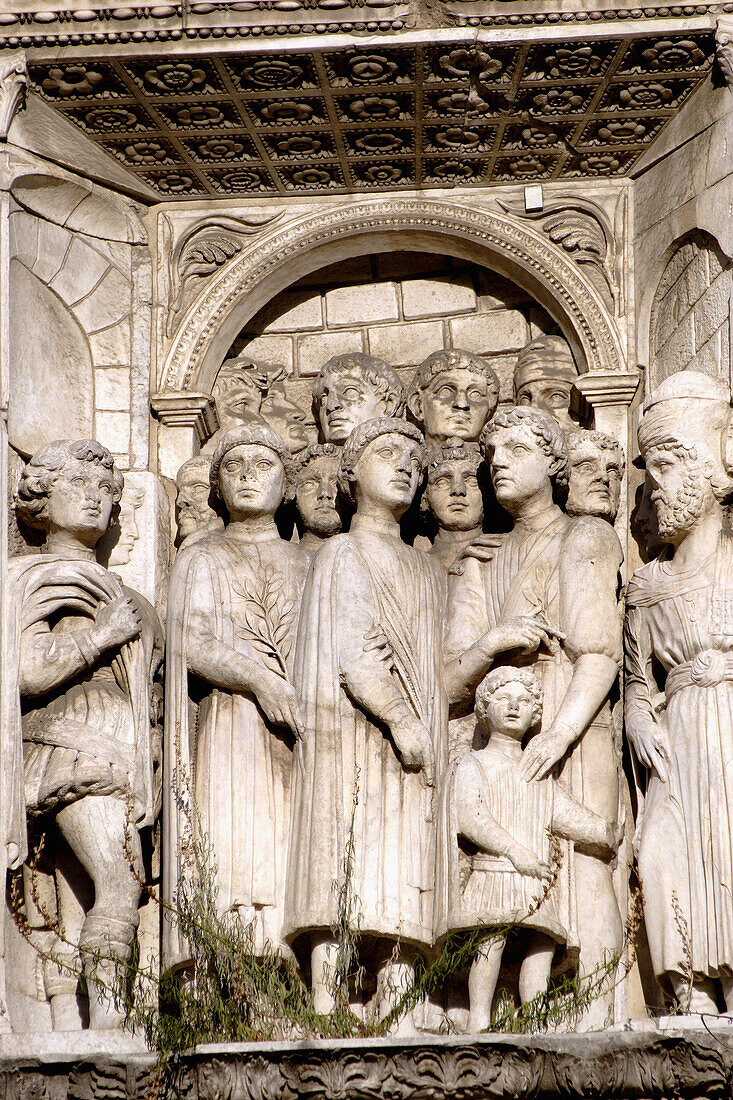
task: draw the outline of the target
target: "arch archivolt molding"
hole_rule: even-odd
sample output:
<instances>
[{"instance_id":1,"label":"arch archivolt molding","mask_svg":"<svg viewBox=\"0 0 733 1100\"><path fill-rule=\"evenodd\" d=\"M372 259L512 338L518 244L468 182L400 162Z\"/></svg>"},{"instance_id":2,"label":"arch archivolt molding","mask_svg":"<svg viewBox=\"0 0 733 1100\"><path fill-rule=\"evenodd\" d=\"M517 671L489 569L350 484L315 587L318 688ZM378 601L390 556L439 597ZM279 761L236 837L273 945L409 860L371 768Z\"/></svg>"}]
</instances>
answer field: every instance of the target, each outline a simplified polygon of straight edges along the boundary
<instances>
[{"instance_id":1,"label":"arch archivolt molding","mask_svg":"<svg viewBox=\"0 0 733 1100\"><path fill-rule=\"evenodd\" d=\"M311 252L319 254L315 269L343 256L344 241L354 241L353 255L385 249L372 247L376 237L391 239L394 248L420 248L461 255L507 274L536 296L555 316L579 356L581 370L619 372L627 370L621 334L595 288L566 253L520 216L453 202L387 196L303 215L264 233L208 281L182 318L165 357L157 386L158 391L210 391L220 360L213 363L212 352L222 353L214 342L228 319L235 313L240 327L266 302L260 294L270 281L273 288L270 297L303 274L302 261ZM338 246L342 253L329 259L329 246ZM358 239L371 238L371 247L357 246ZM287 279L288 268L294 271L293 279Z\"/></svg>"}]
</instances>

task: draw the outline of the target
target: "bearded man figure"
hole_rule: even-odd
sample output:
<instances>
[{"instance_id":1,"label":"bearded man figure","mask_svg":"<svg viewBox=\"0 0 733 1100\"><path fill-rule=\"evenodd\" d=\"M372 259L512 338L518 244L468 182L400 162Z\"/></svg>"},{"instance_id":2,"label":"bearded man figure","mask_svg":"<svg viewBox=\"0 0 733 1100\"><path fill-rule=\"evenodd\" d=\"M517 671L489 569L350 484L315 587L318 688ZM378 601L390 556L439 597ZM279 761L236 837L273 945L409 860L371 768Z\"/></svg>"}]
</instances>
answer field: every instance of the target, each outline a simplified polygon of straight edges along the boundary
<instances>
[{"instance_id":1,"label":"bearded man figure","mask_svg":"<svg viewBox=\"0 0 733 1100\"><path fill-rule=\"evenodd\" d=\"M637 571L628 586L626 636L626 728L646 780L641 818L637 828L639 869L644 890L646 927L656 979L693 1012L717 1013L716 981L730 1014L733 1010L733 647L733 539L725 528L722 502L733 488L725 455L730 427L731 411L726 386L700 373L686 370L666 379L646 402L638 439L652 485L651 500L656 510L660 538L667 546L658 557ZM690 961L694 981L689 988Z\"/></svg>"},{"instance_id":2,"label":"bearded man figure","mask_svg":"<svg viewBox=\"0 0 733 1100\"><path fill-rule=\"evenodd\" d=\"M303 530L299 545L304 554L311 559L330 537L340 532L342 528L342 516L338 506L338 474L340 462L341 448L333 443L309 444L296 461L297 478L296 482L295 499Z\"/></svg>"}]
</instances>

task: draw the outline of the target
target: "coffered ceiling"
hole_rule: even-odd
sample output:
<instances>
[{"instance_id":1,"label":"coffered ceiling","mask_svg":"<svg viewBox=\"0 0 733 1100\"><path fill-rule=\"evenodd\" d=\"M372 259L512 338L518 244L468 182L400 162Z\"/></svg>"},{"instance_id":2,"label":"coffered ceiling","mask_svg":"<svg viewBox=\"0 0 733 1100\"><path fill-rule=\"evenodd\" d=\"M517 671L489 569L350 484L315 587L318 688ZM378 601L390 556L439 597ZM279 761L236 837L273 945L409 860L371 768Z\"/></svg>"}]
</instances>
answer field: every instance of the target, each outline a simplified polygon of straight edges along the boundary
<instances>
[{"instance_id":1,"label":"coffered ceiling","mask_svg":"<svg viewBox=\"0 0 733 1100\"><path fill-rule=\"evenodd\" d=\"M176 53L132 57L121 48L115 55L56 60L28 60L33 90L165 199L239 195L330 194L626 175L707 74L715 51L713 33L658 32L627 36L510 41L476 47L462 43L351 46L251 53Z\"/></svg>"}]
</instances>

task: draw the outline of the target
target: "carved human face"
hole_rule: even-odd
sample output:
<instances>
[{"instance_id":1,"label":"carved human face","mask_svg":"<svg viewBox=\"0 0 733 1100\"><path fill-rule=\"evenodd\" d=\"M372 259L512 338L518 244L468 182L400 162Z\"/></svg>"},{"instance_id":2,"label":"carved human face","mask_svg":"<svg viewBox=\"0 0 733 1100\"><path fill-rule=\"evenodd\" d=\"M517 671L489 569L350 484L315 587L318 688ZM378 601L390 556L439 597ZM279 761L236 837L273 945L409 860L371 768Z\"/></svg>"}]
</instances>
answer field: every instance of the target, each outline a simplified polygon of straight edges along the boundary
<instances>
[{"instance_id":1,"label":"carved human face","mask_svg":"<svg viewBox=\"0 0 733 1100\"><path fill-rule=\"evenodd\" d=\"M231 520L248 519L264 516L273 516L282 501L285 487L285 469L279 456L268 447L261 444L240 444L227 452L222 459L219 474L219 489Z\"/></svg>"},{"instance_id":2,"label":"carved human face","mask_svg":"<svg viewBox=\"0 0 733 1100\"><path fill-rule=\"evenodd\" d=\"M563 378L553 378L549 372L545 377L528 380L518 390L516 396L516 404L539 408L554 417L564 431L571 431L577 429L578 425L570 416L570 410L572 382Z\"/></svg>"},{"instance_id":3,"label":"carved human face","mask_svg":"<svg viewBox=\"0 0 733 1100\"><path fill-rule=\"evenodd\" d=\"M296 491L296 503L306 530L311 531L322 537L328 537L339 532L342 526L341 517L336 506L338 491L337 477L340 463L339 455L323 455L313 459L299 472Z\"/></svg>"},{"instance_id":4,"label":"carved human face","mask_svg":"<svg viewBox=\"0 0 733 1100\"><path fill-rule=\"evenodd\" d=\"M538 439L529 427L514 426L506 428L499 428L491 434L489 449L489 462L492 482L497 500L510 513L545 489L551 482L552 461L540 446Z\"/></svg>"},{"instance_id":5,"label":"carved human face","mask_svg":"<svg viewBox=\"0 0 733 1100\"><path fill-rule=\"evenodd\" d=\"M141 503L139 499L134 501L124 493L120 502L120 509L118 522L120 530L120 537L112 549L109 560L110 566L121 566L129 563L135 545L140 535L136 517L136 513Z\"/></svg>"},{"instance_id":6,"label":"carved human face","mask_svg":"<svg viewBox=\"0 0 733 1100\"><path fill-rule=\"evenodd\" d=\"M695 454L680 447L654 446L644 454L648 475L652 484L650 498L655 507L660 539L675 546L693 529L715 500L709 478L704 475L702 465Z\"/></svg>"},{"instance_id":7,"label":"carved human face","mask_svg":"<svg viewBox=\"0 0 733 1100\"><path fill-rule=\"evenodd\" d=\"M215 517L210 504L210 485L207 467L197 466L184 471L180 478L176 501L176 515L179 537L181 541L202 528Z\"/></svg>"},{"instance_id":8,"label":"carved human face","mask_svg":"<svg viewBox=\"0 0 733 1100\"><path fill-rule=\"evenodd\" d=\"M622 476L620 459L617 451L601 447L591 440L584 440L572 448L570 456L570 473L566 511L572 515L594 515L614 522L619 509Z\"/></svg>"},{"instance_id":9,"label":"carved human face","mask_svg":"<svg viewBox=\"0 0 733 1100\"><path fill-rule=\"evenodd\" d=\"M501 733L519 742L532 725L534 710L534 703L531 693L521 682L513 681L498 688L486 699L484 724L492 734Z\"/></svg>"},{"instance_id":10,"label":"carved human face","mask_svg":"<svg viewBox=\"0 0 733 1100\"><path fill-rule=\"evenodd\" d=\"M305 449L308 444L314 441L315 431L309 432L309 418L305 411L286 397L284 393L271 392L262 404L261 414L267 422L280 436L286 444L291 453L295 454Z\"/></svg>"},{"instance_id":11,"label":"carved human face","mask_svg":"<svg viewBox=\"0 0 733 1100\"><path fill-rule=\"evenodd\" d=\"M450 531L470 531L479 527L483 518L483 499L477 476L476 463L468 460L445 463L437 469L431 472L429 481L425 491L425 498L432 514L442 529Z\"/></svg>"},{"instance_id":12,"label":"carved human face","mask_svg":"<svg viewBox=\"0 0 733 1100\"><path fill-rule=\"evenodd\" d=\"M372 384L357 372L332 376L326 383L319 401L318 410L319 422L325 442L344 443L355 427L369 420L388 415L388 410L384 400Z\"/></svg>"},{"instance_id":13,"label":"carved human face","mask_svg":"<svg viewBox=\"0 0 733 1100\"><path fill-rule=\"evenodd\" d=\"M361 454L355 467L357 510L369 501L388 508L397 516L402 515L410 505L417 490L421 475L421 447L419 443L399 433L390 433L379 437L368 445Z\"/></svg>"},{"instance_id":14,"label":"carved human face","mask_svg":"<svg viewBox=\"0 0 733 1100\"><path fill-rule=\"evenodd\" d=\"M430 442L441 442L452 436L468 441L477 441L486 421L494 412L496 405L494 393L485 377L470 370L460 368L442 371L434 377L423 392L419 403L425 433Z\"/></svg>"},{"instance_id":15,"label":"carved human face","mask_svg":"<svg viewBox=\"0 0 733 1100\"><path fill-rule=\"evenodd\" d=\"M72 458L68 460L52 484L44 511L43 522L48 535L60 532L69 533L86 546L94 547L109 527L114 500L113 472L100 465Z\"/></svg>"}]
</instances>

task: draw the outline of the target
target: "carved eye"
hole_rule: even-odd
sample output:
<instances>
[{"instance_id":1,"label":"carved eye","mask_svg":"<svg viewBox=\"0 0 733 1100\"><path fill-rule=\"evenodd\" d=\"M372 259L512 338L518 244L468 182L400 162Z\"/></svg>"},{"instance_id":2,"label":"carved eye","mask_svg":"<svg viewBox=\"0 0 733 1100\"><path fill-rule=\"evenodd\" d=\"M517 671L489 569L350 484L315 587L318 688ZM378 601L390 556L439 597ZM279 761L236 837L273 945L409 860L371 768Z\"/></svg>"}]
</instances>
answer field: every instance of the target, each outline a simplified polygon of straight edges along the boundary
<instances>
[{"instance_id":1,"label":"carved eye","mask_svg":"<svg viewBox=\"0 0 733 1100\"><path fill-rule=\"evenodd\" d=\"M455 395L455 387L446 384L439 387L436 392L436 397L442 400L451 400Z\"/></svg>"},{"instance_id":2,"label":"carved eye","mask_svg":"<svg viewBox=\"0 0 733 1100\"><path fill-rule=\"evenodd\" d=\"M71 484L76 487L85 487L85 479L80 476L71 479Z\"/></svg>"},{"instance_id":3,"label":"carved eye","mask_svg":"<svg viewBox=\"0 0 733 1100\"><path fill-rule=\"evenodd\" d=\"M110 495L112 494L113 490L111 483L107 482L102 482L99 486L100 491Z\"/></svg>"},{"instance_id":4,"label":"carved eye","mask_svg":"<svg viewBox=\"0 0 733 1100\"><path fill-rule=\"evenodd\" d=\"M561 392L553 392L548 399L548 403L553 407L560 407L567 404L567 395Z\"/></svg>"},{"instance_id":5,"label":"carved eye","mask_svg":"<svg viewBox=\"0 0 733 1100\"><path fill-rule=\"evenodd\" d=\"M584 473L588 474L593 472L593 464L589 461L583 461L577 465L576 469Z\"/></svg>"},{"instance_id":6,"label":"carved eye","mask_svg":"<svg viewBox=\"0 0 733 1100\"><path fill-rule=\"evenodd\" d=\"M257 462L257 468L261 470L269 470L274 467L274 463L267 459L263 458Z\"/></svg>"},{"instance_id":7,"label":"carved eye","mask_svg":"<svg viewBox=\"0 0 733 1100\"><path fill-rule=\"evenodd\" d=\"M521 443L514 443L511 449L514 454L525 454L530 453L530 449L525 445Z\"/></svg>"},{"instance_id":8,"label":"carved eye","mask_svg":"<svg viewBox=\"0 0 733 1100\"><path fill-rule=\"evenodd\" d=\"M436 477L433 483L435 486L439 486L444 488L450 483L450 478L446 475L441 475Z\"/></svg>"},{"instance_id":9,"label":"carved eye","mask_svg":"<svg viewBox=\"0 0 733 1100\"><path fill-rule=\"evenodd\" d=\"M474 401L479 401L483 399L486 395L484 391L479 388L472 388L468 391L468 395L469 400Z\"/></svg>"},{"instance_id":10,"label":"carved eye","mask_svg":"<svg viewBox=\"0 0 733 1100\"><path fill-rule=\"evenodd\" d=\"M520 406L521 405L528 406L532 404L532 399L531 394L525 393L519 396L518 402Z\"/></svg>"},{"instance_id":11,"label":"carved eye","mask_svg":"<svg viewBox=\"0 0 733 1100\"><path fill-rule=\"evenodd\" d=\"M347 386L342 392L342 396L350 400L358 400L362 396L361 392L358 387L354 386Z\"/></svg>"},{"instance_id":12,"label":"carved eye","mask_svg":"<svg viewBox=\"0 0 733 1100\"><path fill-rule=\"evenodd\" d=\"M467 487L474 488L478 486L478 479L476 475L468 475L465 480L465 484Z\"/></svg>"}]
</instances>

